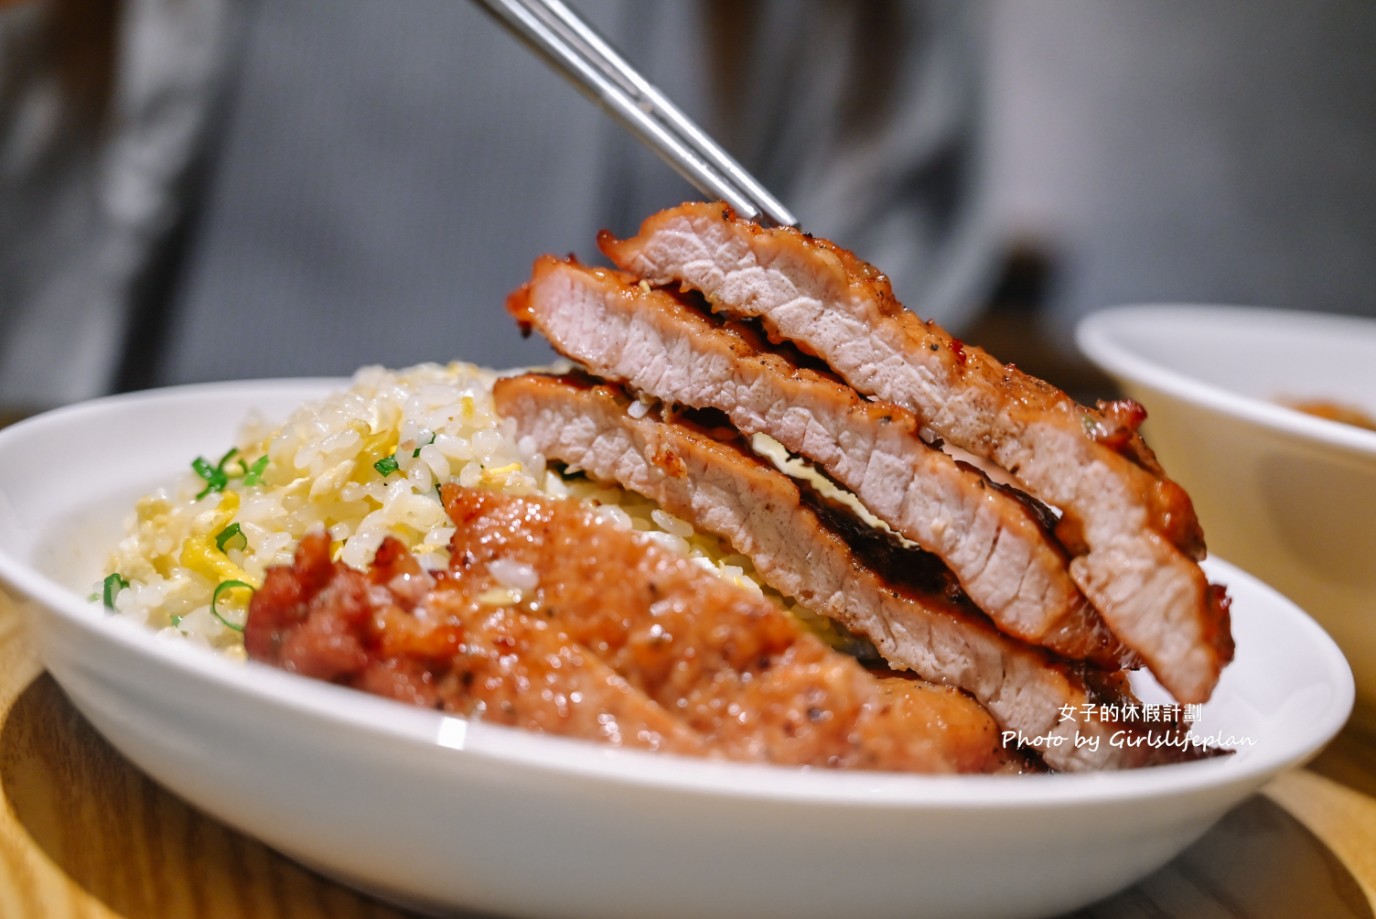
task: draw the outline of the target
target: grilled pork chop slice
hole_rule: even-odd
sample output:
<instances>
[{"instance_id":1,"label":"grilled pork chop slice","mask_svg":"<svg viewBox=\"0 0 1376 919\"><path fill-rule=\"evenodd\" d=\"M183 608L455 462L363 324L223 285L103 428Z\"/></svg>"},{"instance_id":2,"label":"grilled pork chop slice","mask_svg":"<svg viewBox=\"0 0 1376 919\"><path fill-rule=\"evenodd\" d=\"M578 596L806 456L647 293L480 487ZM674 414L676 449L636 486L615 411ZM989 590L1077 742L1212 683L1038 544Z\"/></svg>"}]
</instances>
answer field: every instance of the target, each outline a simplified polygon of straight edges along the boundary
<instances>
[{"instance_id":1,"label":"grilled pork chop slice","mask_svg":"<svg viewBox=\"0 0 1376 919\"><path fill-rule=\"evenodd\" d=\"M245 643L252 657L301 673L491 722L636 748L780 764L932 772L1012 771L1028 767L1026 759L1003 748L997 726L975 702L951 689L900 678L880 679L815 638L771 603L574 501L492 494L448 485L442 490L446 508L457 525L451 571L432 577L396 540L385 540L366 574L329 560L329 540L322 531L301 541L293 566L271 570L251 604Z\"/></svg>"},{"instance_id":2,"label":"grilled pork chop slice","mask_svg":"<svg viewBox=\"0 0 1376 919\"><path fill-rule=\"evenodd\" d=\"M411 704L544 733L593 738L624 747L703 756L709 750L704 737L633 687L594 654L567 641L548 622L511 607L487 603L472 584L431 578L397 541L385 540L367 574L330 560L328 536L322 531L303 537L292 565L270 569L251 602L244 640L250 657L305 676L349 686ZM561 701L578 698L577 706ZM548 692L530 692L533 685Z\"/></svg>"},{"instance_id":3,"label":"grilled pork chop slice","mask_svg":"<svg viewBox=\"0 0 1376 919\"><path fill-rule=\"evenodd\" d=\"M498 380L493 390L497 407L545 455L646 496L702 531L717 535L750 558L761 578L774 588L870 639L890 663L930 680L963 689L985 706L1009 737L1033 744L1051 768L1068 771L1121 768L1195 758L1202 752L1189 746L1176 724L1154 725L1149 737L1130 718L1136 704L1122 678L1072 664L1003 634L955 590L944 567L911 552L891 553L888 563L876 568L877 553L863 552L852 545L878 536L871 527L844 536L808 504L797 483L739 447L686 424L629 411L630 399L618 388L581 379L526 375ZM1083 717L1087 706L1111 703L1119 714L1108 718ZM1114 743L1117 737L1142 737L1135 743Z\"/></svg>"},{"instance_id":4,"label":"grilled pork chop slice","mask_svg":"<svg viewBox=\"0 0 1376 919\"><path fill-rule=\"evenodd\" d=\"M734 323L719 324L667 292L650 288L619 272L583 266L546 256L536 262L530 282L510 297L508 308L525 329L536 328L558 351L596 374L671 403L723 411L742 432L767 434L788 449L817 463L886 525L944 560L972 600L1009 634L1116 671L1131 660L1070 578L1066 557L1031 504L992 484L983 474L922 441L912 413L892 403L867 402L834 378L799 366L783 354L766 349L755 333Z\"/></svg>"},{"instance_id":5,"label":"grilled pork chop slice","mask_svg":"<svg viewBox=\"0 0 1376 919\"><path fill-rule=\"evenodd\" d=\"M442 498L457 529L451 545L453 575L485 582L494 565L523 565L539 579L517 602L540 612L577 647L590 649L630 684L706 738L711 748L733 759L816 766L932 772L1005 771L1018 759L1003 748L996 724L978 704L955 690L914 680L875 677L852 658L830 648L772 602L574 501L492 494L445 485Z\"/></svg>"},{"instance_id":6,"label":"grilled pork chop slice","mask_svg":"<svg viewBox=\"0 0 1376 919\"><path fill-rule=\"evenodd\" d=\"M1134 403L1115 403L1100 411L1081 406L1053 387L964 344L901 307L883 275L842 248L790 229L765 229L737 218L721 204L689 204L650 216L636 236L622 241L602 233L599 244L616 265L656 285L683 285L701 292L716 311L760 319L772 338L787 340L821 358L856 390L911 408L931 433L1005 469L1032 494L1062 512L1057 534L1073 556L1069 572L1118 637L1140 655L1163 685L1181 702L1205 701L1233 652L1226 603L1195 562L1205 549L1189 498L1162 471L1135 431L1143 413Z\"/></svg>"}]
</instances>

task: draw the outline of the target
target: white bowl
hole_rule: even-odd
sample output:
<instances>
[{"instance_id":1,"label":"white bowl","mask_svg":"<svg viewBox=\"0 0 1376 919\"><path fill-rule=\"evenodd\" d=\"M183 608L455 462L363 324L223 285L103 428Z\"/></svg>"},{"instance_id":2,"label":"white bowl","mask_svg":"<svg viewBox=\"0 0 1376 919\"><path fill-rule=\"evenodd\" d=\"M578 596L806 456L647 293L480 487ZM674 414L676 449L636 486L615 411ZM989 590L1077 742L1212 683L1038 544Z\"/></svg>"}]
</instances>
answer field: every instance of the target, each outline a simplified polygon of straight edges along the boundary
<instances>
[{"instance_id":1,"label":"white bowl","mask_svg":"<svg viewBox=\"0 0 1376 919\"><path fill-rule=\"evenodd\" d=\"M624 751L443 716L249 663L241 665L118 619L88 600L106 553L135 497L179 471L196 455L221 449L250 408L276 417L321 390L321 384L284 382L193 387L110 399L56 412L0 431L0 583L21 609L46 665L79 709L129 759L189 802L310 866L397 901L514 916L1035 916L1074 909L1124 888L1171 859L1277 772L1303 761L1335 734L1351 712L1352 678L1337 648L1310 619L1272 590L1221 562L1208 570L1234 594L1238 655L1193 730L1237 748L1231 757L1113 774L1010 777L936 777L746 766Z\"/></svg>"},{"instance_id":2,"label":"white bowl","mask_svg":"<svg viewBox=\"0 0 1376 919\"><path fill-rule=\"evenodd\" d=\"M1170 475L1190 492L1211 550L1256 575L1298 603L1332 635L1348 657L1355 672L1362 718L1376 716L1376 432L1306 414L1283 404L1281 400L1312 399L1344 403L1376 417L1376 320L1262 308L1174 304L1117 307L1091 314L1080 323L1077 338L1082 351L1149 411L1144 433Z\"/></svg>"}]
</instances>

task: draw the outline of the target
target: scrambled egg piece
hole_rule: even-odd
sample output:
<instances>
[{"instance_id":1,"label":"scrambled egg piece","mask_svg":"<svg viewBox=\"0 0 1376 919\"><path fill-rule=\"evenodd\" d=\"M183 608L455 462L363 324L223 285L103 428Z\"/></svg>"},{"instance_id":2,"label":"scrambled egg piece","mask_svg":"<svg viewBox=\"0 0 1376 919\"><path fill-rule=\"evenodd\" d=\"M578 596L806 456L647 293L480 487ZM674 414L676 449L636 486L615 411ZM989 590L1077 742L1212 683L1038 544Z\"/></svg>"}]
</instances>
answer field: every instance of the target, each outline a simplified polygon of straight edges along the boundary
<instances>
[{"instance_id":1,"label":"scrambled egg piece","mask_svg":"<svg viewBox=\"0 0 1376 919\"><path fill-rule=\"evenodd\" d=\"M216 537L231 523L239 505L239 497L235 492L225 491L216 508L196 515L191 524L191 530L184 542L179 559L181 565L204 576L216 583L229 580L249 581L247 573L230 559L216 544Z\"/></svg>"}]
</instances>

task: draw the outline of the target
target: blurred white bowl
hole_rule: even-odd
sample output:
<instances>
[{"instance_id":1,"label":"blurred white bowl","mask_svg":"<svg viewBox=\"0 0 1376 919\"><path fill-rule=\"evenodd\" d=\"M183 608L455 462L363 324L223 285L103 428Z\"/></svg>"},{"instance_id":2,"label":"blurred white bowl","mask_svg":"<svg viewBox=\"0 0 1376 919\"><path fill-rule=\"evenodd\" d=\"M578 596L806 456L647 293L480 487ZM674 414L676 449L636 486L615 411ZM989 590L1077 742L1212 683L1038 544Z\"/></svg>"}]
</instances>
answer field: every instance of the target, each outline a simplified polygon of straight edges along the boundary
<instances>
[{"instance_id":1,"label":"blurred white bowl","mask_svg":"<svg viewBox=\"0 0 1376 919\"><path fill-rule=\"evenodd\" d=\"M1170 475L1191 493L1210 549L1282 591L1318 620L1342 648L1354 669L1362 718L1373 719L1376 709L1376 432L1307 414L1282 404L1289 400L1321 400L1342 404L1376 417L1376 321L1324 314L1245 307L1174 304L1123 306L1090 314L1076 330L1079 347L1149 411L1144 433Z\"/></svg>"}]
</instances>

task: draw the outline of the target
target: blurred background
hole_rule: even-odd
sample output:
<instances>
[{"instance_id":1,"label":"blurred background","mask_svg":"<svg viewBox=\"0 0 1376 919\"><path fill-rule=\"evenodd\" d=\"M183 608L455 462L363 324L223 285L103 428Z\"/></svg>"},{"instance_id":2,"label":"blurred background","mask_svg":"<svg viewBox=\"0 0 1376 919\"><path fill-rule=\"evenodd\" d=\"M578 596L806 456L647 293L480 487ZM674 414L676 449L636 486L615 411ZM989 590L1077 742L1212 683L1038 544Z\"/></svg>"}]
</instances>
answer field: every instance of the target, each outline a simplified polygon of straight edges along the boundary
<instances>
[{"instance_id":1,"label":"blurred background","mask_svg":"<svg viewBox=\"0 0 1376 919\"><path fill-rule=\"evenodd\" d=\"M593 260L598 229L629 235L649 212L699 195L468 3L448 0L0 0L0 415L13 416L117 390L214 379L347 374L362 365L462 359L500 367L547 360L545 345L521 339L501 305L541 252L574 253ZM1096 307L1146 301L1251 303L1348 313L1376 314L1376 5L1356 0L1318 0L1300 7L1277 0L1156 0L1145 2L873 0L580 0L573 4L796 211L806 229L853 249L890 275L901 298L918 313L1085 398L1112 394L1074 350L1074 321Z\"/></svg>"}]
</instances>

